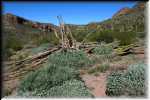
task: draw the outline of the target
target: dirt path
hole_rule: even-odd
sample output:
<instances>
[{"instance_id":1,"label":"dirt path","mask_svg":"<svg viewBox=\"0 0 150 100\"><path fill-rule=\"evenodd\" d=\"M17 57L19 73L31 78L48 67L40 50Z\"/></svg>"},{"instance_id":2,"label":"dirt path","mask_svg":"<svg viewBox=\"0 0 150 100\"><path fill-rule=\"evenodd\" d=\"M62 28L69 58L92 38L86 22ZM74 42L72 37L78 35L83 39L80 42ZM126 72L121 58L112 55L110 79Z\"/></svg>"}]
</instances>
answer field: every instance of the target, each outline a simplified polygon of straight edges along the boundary
<instances>
[{"instance_id":1,"label":"dirt path","mask_svg":"<svg viewBox=\"0 0 150 100\"><path fill-rule=\"evenodd\" d=\"M86 86L90 89L92 94L96 97L106 97L105 91L106 89L106 80L109 73L108 71L104 73L100 73L97 75L96 76L91 74L87 74L81 75L82 80L84 81Z\"/></svg>"}]
</instances>

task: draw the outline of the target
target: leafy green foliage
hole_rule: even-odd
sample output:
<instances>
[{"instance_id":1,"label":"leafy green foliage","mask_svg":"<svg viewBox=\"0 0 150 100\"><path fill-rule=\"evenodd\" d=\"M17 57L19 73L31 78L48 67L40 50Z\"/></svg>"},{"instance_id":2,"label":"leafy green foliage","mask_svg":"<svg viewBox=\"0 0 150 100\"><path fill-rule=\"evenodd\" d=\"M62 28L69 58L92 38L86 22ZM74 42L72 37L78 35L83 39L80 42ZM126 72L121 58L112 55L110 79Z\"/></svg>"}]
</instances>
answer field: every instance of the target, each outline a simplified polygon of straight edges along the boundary
<instances>
[{"instance_id":1,"label":"leafy green foliage","mask_svg":"<svg viewBox=\"0 0 150 100\"><path fill-rule=\"evenodd\" d=\"M139 38L145 38L147 36L146 32L138 32L137 35Z\"/></svg>"},{"instance_id":2,"label":"leafy green foliage","mask_svg":"<svg viewBox=\"0 0 150 100\"><path fill-rule=\"evenodd\" d=\"M113 42L113 40L112 33L111 33L108 31L99 31L101 32L97 31L91 34L87 37L87 40L90 41L95 42L93 41L102 42L103 41L107 43Z\"/></svg>"},{"instance_id":3,"label":"leafy green foliage","mask_svg":"<svg viewBox=\"0 0 150 100\"><path fill-rule=\"evenodd\" d=\"M72 30L73 37L79 42L80 42L85 38L88 33L88 31L86 30L74 30L73 32Z\"/></svg>"},{"instance_id":4,"label":"leafy green foliage","mask_svg":"<svg viewBox=\"0 0 150 100\"><path fill-rule=\"evenodd\" d=\"M28 96L32 94L33 96L46 97L44 96L49 97L92 97L92 96L89 91L84 85L83 82L78 80L72 79L73 80L69 80L62 83L63 84L59 86L55 86L49 89L48 91L44 89L38 90L40 89L35 90L35 91L30 93L30 94L27 95L27 93L23 93L24 96Z\"/></svg>"},{"instance_id":5,"label":"leafy green foliage","mask_svg":"<svg viewBox=\"0 0 150 100\"><path fill-rule=\"evenodd\" d=\"M42 44L38 47L32 49L31 52L35 54L48 49L51 45L48 43L44 43L46 44Z\"/></svg>"},{"instance_id":6,"label":"leafy green foliage","mask_svg":"<svg viewBox=\"0 0 150 100\"><path fill-rule=\"evenodd\" d=\"M125 80L126 78L125 83L125 87L126 87L125 89L128 95L135 96L140 96L145 95L146 88L145 85L146 78L145 80L146 76L146 64L140 63L138 64L130 65L126 73L125 74Z\"/></svg>"},{"instance_id":7,"label":"leafy green foliage","mask_svg":"<svg viewBox=\"0 0 150 100\"><path fill-rule=\"evenodd\" d=\"M31 38L32 36L32 40L34 43L35 44L39 46L39 45L47 43L54 44L55 44L55 45L59 43L58 39L56 38L54 33L52 32L48 32L46 33L42 32L37 34L32 34Z\"/></svg>"},{"instance_id":8,"label":"leafy green foliage","mask_svg":"<svg viewBox=\"0 0 150 100\"><path fill-rule=\"evenodd\" d=\"M15 52L20 50L25 47L24 46L28 44L28 45L32 45L39 46L42 44L49 43L49 44L53 44L55 45L59 43L58 39L55 36L53 32L46 32L46 33L41 31L37 29L35 29L25 25L20 25L19 23L16 27L16 29L12 30L13 29L8 29L5 27L4 26L3 37L3 45L5 58L7 59L12 55L13 55L12 51L14 51Z\"/></svg>"},{"instance_id":9,"label":"leafy green foliage","mask_svg":"<svg viewBox=\"0 0 150 100\"><path fill-rule=\"evenodd\" d=\"M103 41L107 43L111 43L112 42L116 39L120 41L120 45L126 45L130 44L134 42L136 37L138 37L135 35L138 35L134 32L126 32L112 31L95 31L97 32L93 33L88 37L87 38L88 41L93 41L102 42Z\"/></svg>"},{"instance_id":10,"label":"leafy green foliage","mask_svg":"<svg viewBox=\"0 0 150 100\"><path fill-rule=\"evenodd\" d=\"M115 72L110 75L107 80L107 85L106 94L110 96L118 96L122 95L135 96L144 96L146 94L145 89L146 91L145 80L146 80L145 77L146 69L145 71L146 67L146 64L142 63L138 63L136 64L130 65L126 72L122 73L124 72Z\"/></svg>"},{"instance_id":11,"label":"leafy green foliage","mask_svg":"<svg viewBox=\"0 0 150 100\"><path fill-rule=\"evenodd\" d=\"M90 66L88 65L94 64L92 63L94 62L89 59L88 58L84 52L82 51L69 51L65 52L61 52L56 54L52 54L49 58L50 63L51 63L63 66L69 66L77 69L83 67Z\"/></svg>"},{"instance_id":12,"label":"leafy green foliage","mask_svg":"<svg viewBox=\"0 0 150 100\"><path fill-rule=\"evenodd\" d=\"M62 52L54 54L49 56L48 62L44 65L44 67L34 72L32 72L23 80L22 80L18 91L20 96L40 96L44 97L51 96L53 97L58 96L56 97L63 96L67 97L84 96L91 96L84 86L83 82L81 81L80 80L79 73L77 69L82 65L86 65L87 62L84 61L89 61L83 53L84 52L71 52L67 51L69 52ZM76 81L71 81L74 80ZM67 93L69 92L70 94Z\"/></svg>"},{"instance_id":13,"label":"leafy green foliage","mask_svg":"<svg viewBox=\"0 0 150 100\"><path fill-rule=\"evenodd\" d=\"M105 71L109 68L109 64L107 63L103 63L100 67L100 72L104 72Z\"/></svg>"},{"instance_id":14,"label":"leafy green foliage","mask_svg":"<svg viewBox=\"0 0 150 100\"><path fill-rule=\"evenodd\" d=\"M11 36L7 42L6 47L7 48L11 48L16 51L19 50L21 50L23 47L23 42L19 41L21 39L18 39L12 36L12 38Z\"/></svg>"},{"instance_id":15,"label":"leafy green foliage","mask_svg":"<svg viewBox=\"0 0 150 100\"><path fill-rule=\"evenodd\" d=\"M112 34L114 38L115 38L120 41L120 45L128 45L136 41L136 33L134 32L116 32Z\"/></svg>"},{"instance_id":16,"label":"leafy green foliage","mask_svg":"<svg viewBox=\"0 0 150 100\"><path fill-rule=\"evenodd\" d=\"M45 88L50 88L56 85L61 85L62 82L68 80L72 78L76 78L78 74L74 69L70 68L67 66L63 66L63 67L61 66L48 64L46 67L34 72L33 72L26 77L22 82L20 86L20 90L23 91L33 91L38 88L47 89Z\"/></svg>"},{"instance_id":17,"label":"leafy green foliage","mask_svg":"<svg viewBox=\"0 0 150 100\"><path fill-rule=\"evenodd\" d=\"M106 54L111 54L113 50L114 49L110 46L105 45L107 44L102 44L98 47L97 47L93 50L93 54L94 53L98 55L106 55L104 54L108 55Z\"/></svg>"},{"instance_id":18,"label":"leafy green foliage","mask_svg":"<svg viewBox=\"0 0 150 100\"><path fill-rule=\"evenodd\" d=\"M106 94L109 96L119 96L123 94L124 92L124 85L123 81L124 83L123 72L115 72L113 73L108 77L107 81L107 85Z\"/></svg>"},{"instance_id":19,"label":"leafy green foliage","mask_svg":"<svg viewBox=\"0 0 150 100\"><path fill-rule=\"evenodd\" d=\"M21 40L20 36L19 36L16 34L12 32L11 31L9 35L8 33L10 32L5 30L5 33L3 37L3 44L4 58L6 59L12 55L13 55L13 53L17 51L22 49L24 44L25 44L24 41Z\"/></svg>"}]
</instances>

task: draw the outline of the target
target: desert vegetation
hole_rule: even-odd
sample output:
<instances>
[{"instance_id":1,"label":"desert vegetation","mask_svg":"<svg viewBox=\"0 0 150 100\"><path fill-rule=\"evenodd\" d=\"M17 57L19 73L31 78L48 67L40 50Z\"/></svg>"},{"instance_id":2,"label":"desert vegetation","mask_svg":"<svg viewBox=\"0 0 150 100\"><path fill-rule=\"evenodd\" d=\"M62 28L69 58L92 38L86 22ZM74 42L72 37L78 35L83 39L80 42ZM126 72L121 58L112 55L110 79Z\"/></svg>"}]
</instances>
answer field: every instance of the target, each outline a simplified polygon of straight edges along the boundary
<instances>
[{"instance_id":1,"label":"desert vegetation","mask_svg":"<svg viewBox=\"0 0 150 100\"><path fill-rule=\"evenodd\" d=\"M145 38L146 38L145 26L144 21L145 19L143 7L140 11L140 4L144 3L140 3L132 8L135 11L128 14L120 15L120 11L111 18L100 22L94 23L90 23L86 25L81 25L65 24L59 20L60 17L58 15L58 20L60 21L60 26L42 23L34 23L30 21L23 19L21 19L27 23L19 23L8 20L10 16L17 19L18 21L18 17L14 15L6 15L6 19L3 23L4 27L3 32L4 35L3 40L3 51L4 56L3 61L4 65L3 70L3 84L4 82L3 91L3 97L11 96L20 97L81 97L85 98L104 97L147 97L147 83L146 70L147 66L145 50L147 49Z\"/></svg>"}]
</instances>

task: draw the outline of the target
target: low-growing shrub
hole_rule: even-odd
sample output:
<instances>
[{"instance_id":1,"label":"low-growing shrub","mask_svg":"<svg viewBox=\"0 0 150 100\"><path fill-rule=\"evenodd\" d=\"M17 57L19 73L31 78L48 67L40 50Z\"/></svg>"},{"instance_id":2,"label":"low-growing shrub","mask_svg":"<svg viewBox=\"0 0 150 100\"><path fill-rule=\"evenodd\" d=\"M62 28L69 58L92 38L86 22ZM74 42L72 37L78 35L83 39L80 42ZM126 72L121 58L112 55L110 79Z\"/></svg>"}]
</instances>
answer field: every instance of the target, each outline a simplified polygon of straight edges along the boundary
<instances>
[{"instance_id":1,"label":"low-growing shrub","mask_svg":"<svg viewBox=\"0 0 150 100\"><path fill-rule=\"evenodd\" d=\"M47 90L44 89L39 91L38 89L34 91L29 94L28 95L31 95L32 93L32 96L43 97L92 97L92 96L87 88L85 87L83 82L78 80L73 79L71 80L70 80L63 82L63 84L59 86L55 86ZM24 96L28 96L26 95L28 94L24 94Z\"/></svg>"},{"instance_id":2,"label":"low-growing shrub","mask_svg":"<svg viewBox=\"0 0 150 100\"><path fill-rule=\"evenodd\" d=\"M109 76L108 77L107 81L106 94L109 96L119 96L123 94L124 92L124 85L123 81L124 83L123 79L124 81L123 76L123 72L114 72Z\"/></svg>"},{"instance_id":3,"label":"low-growing shrub","mask_svg":"<svg viewBox=\"0 0 150 100\"><path fill-rule=\"evenodd\" d=\"M146 67L146 64L142 63L138 63L136 64L130 65L126 72L122 73L124 72L115 72L110 75L107 80L106 93L109 96L119 96L123 95L130 96L145 96L146 94L146 88L145 84L146 76L145 78L146 69L145 71Z\"/></svg>"},{"instance_id":4,"label":"low-growing shrub","mask_svg":"<svg viewBox=\"0 0 150 100\"><path fill-rule=\"evenodd\" d=\"M71 68L67 66L61 66L53 64L54 65L48 64L46 64L48 65L43 68L39 69L38 71L32 72L23 80L22 81L19 88L19 91L25 92L28 91L35 91L37 89L46 89L46 90L52 87L57 85L61 85L63 81L64 81L74 78L76 79L78 74L78 72Z\"/></svg>"},{"instance_id":5,"label":"low-growing shrub","mask_svg":"<svg viewBox=\"0 0 150 100\"><path fill-rule=\"evenodd\" d=\"M100 71L102 72L106 71L109 67L109 64L108 63L104 63L99 67L101 67Z\"/></svg>"},{"instance_id":6,"label":"low-growing shrub","mask_svg":"<svg viewBox=\"0 0 150 100\"><path fill-rule=\"evenodd\" d=\"M50 46L50 44L48 43L44 43L46 44L42 44L38 47L32 49L31 52L34 54L38 53L42 51L47 50Z\"/></svg>"},{"instance_id":7,"label":"low-growing shrub","mask_svg":"<svg viewBox=\"0 0 150 100\"><path fill-rule=\"evenodd\" d=\"M111 46L107 46L106 44L101 44L100 46L95 48L93 51L93 53L97 54L98 55L107 55L112 53L113 49Z\"/></svg>"},{"instance_id":8,"label":"low-growing shrub","mask_svg":"<svg viewBox=\"0 0 150 100\"><path fill-rule=\"evenodd\" d=\"M80 83L79 71L76 69L84 65L86 66L88 63L88 61L90 61L83 52L61 52L59 53L53 54L49 56L48 62L44 65L44 67L36 71L31 73L23 80L21 82L20 86L18 90L18 95L21 96L27 96L25 97L32 96L36 96L45 97L49 96L56 97L54 96L61 97L72 97L79 96L77 97L83 96L83 97L87 96L91 96L90 93L89 94L81 81ZM77 80L75 81L69 81L71 80ZM65 82L67 83L64 83Z\"/></svg>"},{"instance_id":9,"label":"low-growing shrub","mask_svg":"<svg viewBox=\"0 0 150 100\"><path fill-rule=\"evenodd\" d=\"M126 86L125 90L127 95L136 96L140 96L145 95L146 89L145 84L146 78L145 80L146 76L146 64L140 63L138 64L130 65L126 73L125 74L125 80L126 78L125 83L125 88Z\"/></svg>"},{"instance_id":10,"label":"low-growing shrub","mask_svg":"<svg viewBox=\"0 0 150 100\"><path fill-rule=\"evenodd\" d=\"M86 40L94 42L97 41L98 42L102 42L103 41L107 43L111 43L112 42L116 39L120 41L120 45L128 45L132 43L137 39L135 39L137 36L138 35L134 32L119 32L119 30L113 31L106 31L102 30L104 31L96 31L89 35ZM142 37L144 36L139 36Z\"/></svg>"},{"instance_id":11,"label":"low-growing shrub","mask_svg":"<svg viewBox=\"0 0 150 100\"><path fill-rule=\"evenodd\" d=\"M88 71L89 75L90 74L98 72L105 72L107 69L108 71L109 65L108 63L104 63Z\"/></svg>"},{"instance_id":12,"label":"low-growing shrub","mask_svg":"<svg viewBox=\"0 0 150 100\"><path fill-rule=\"evenodd\" d=\"M54 54L53 53L50 57L49 55L49 62L55 64L63 66L66 66L67 65L74 68L78 68L77 69L81 67L85 67L90 65L93 64L93 61L88 58L84 52L80 51L74 51L70 52L72 51L68 51L66 52L62 52Z\"/></svg>"}]
</instances>

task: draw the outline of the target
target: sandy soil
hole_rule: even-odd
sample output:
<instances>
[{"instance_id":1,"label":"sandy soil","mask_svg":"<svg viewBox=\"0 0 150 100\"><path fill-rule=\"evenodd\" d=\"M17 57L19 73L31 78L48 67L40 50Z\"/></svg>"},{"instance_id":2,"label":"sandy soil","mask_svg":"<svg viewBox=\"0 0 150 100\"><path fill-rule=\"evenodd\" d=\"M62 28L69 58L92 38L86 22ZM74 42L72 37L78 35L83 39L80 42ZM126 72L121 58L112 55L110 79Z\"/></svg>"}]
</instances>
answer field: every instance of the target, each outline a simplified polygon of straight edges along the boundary
<instances>
[{"instance_id":1,"label":"sandy soil","mask_svg":"<svg viewBox=\"0 0 150 100\"><path fill-rule=\"evenodd\" d=\"M81 75L82 80L84 81L86 86L90 89L92 94L96 97L106 97L105 91L106 89L106 81L107 77L110 72L108 71L104 73L100 73L97 75L89 74L91 75L87 74Z\"/></svg>"}]
</instances>

